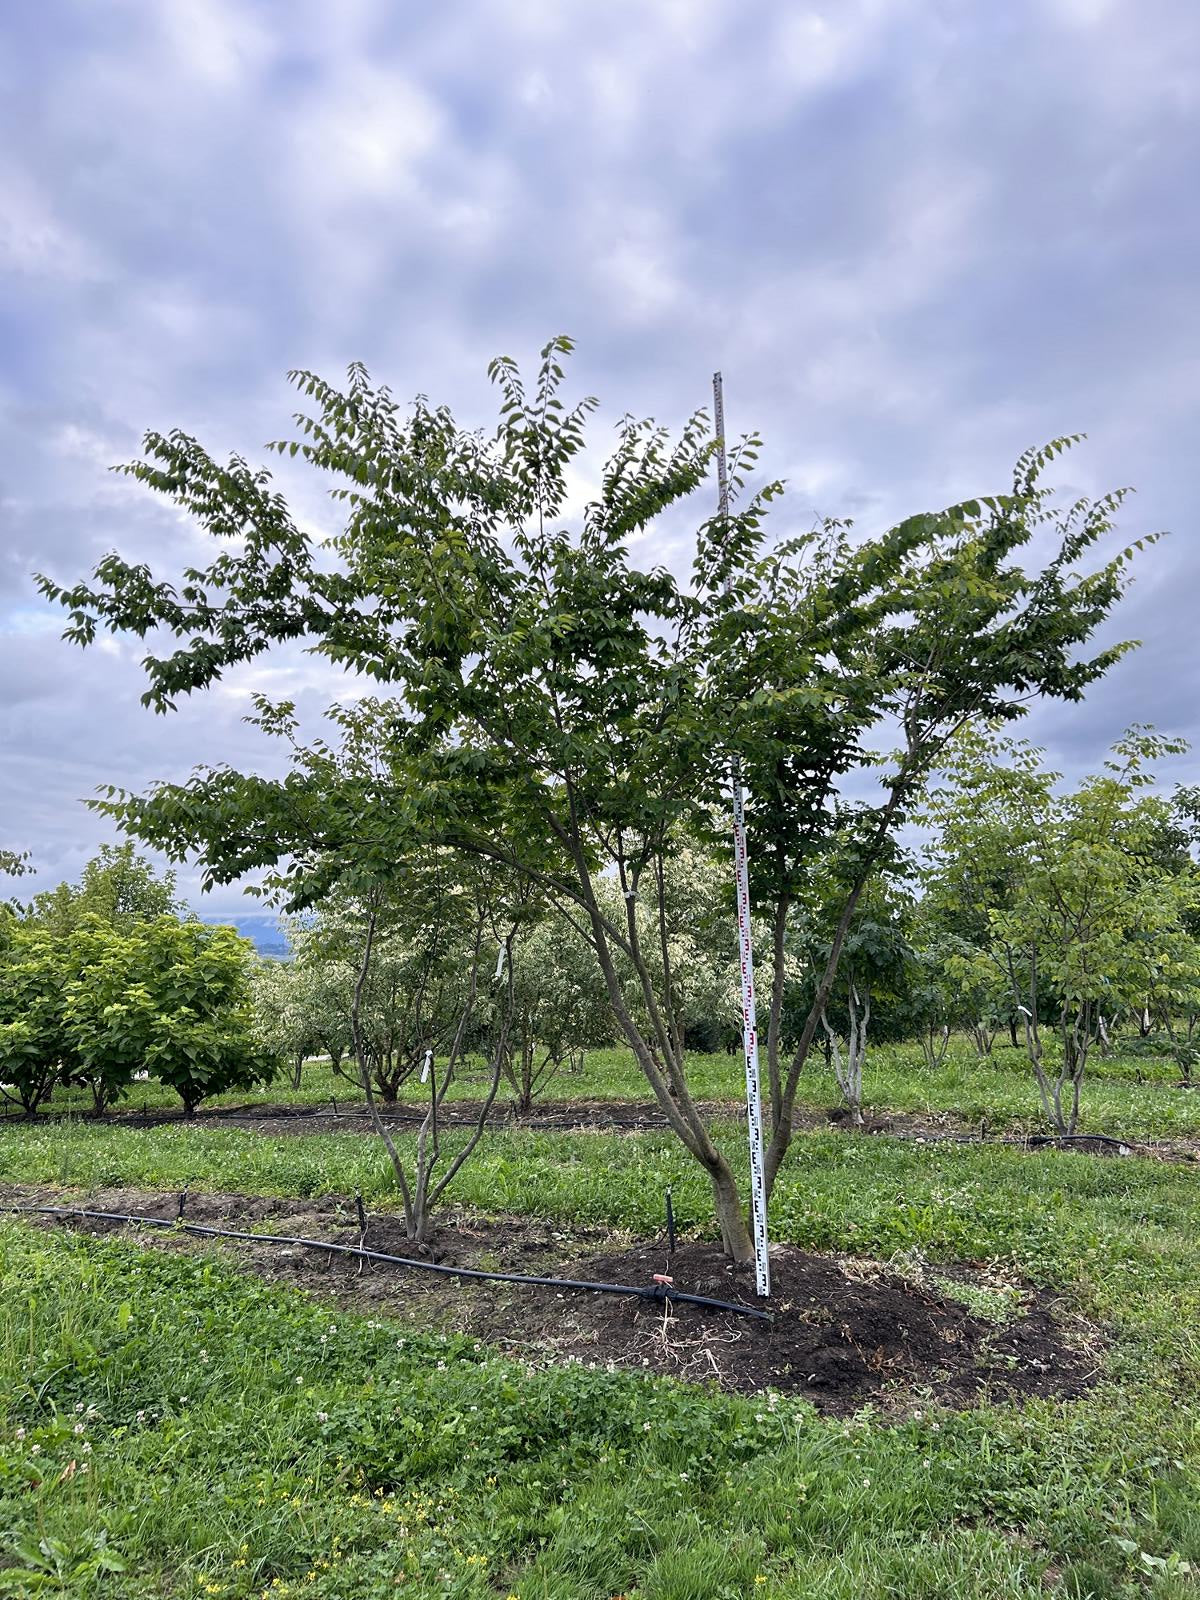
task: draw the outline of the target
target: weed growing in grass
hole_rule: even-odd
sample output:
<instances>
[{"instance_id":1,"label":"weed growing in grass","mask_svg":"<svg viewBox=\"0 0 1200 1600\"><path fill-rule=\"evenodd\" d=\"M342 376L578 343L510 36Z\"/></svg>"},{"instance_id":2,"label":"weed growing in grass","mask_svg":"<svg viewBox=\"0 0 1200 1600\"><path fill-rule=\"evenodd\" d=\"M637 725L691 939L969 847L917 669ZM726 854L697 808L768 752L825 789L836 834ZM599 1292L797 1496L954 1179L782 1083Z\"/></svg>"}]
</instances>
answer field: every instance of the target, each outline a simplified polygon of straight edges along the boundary
<instances>
[{"instance_id":1,"label":"weed growing in grass","mask_svg":"<svg viewBox=\"0 0 1200 1600\"><path fill-rule=\"evenodd\" d=\"M1020 1295L1016 1290L994 1288L967 1283L948 1275L935 1273L932 1278L940 1293L965 1305L972 1314L983 1320L1002 1325L1018 1314L1020 1307Z\"/></svg>"}]
</instances>

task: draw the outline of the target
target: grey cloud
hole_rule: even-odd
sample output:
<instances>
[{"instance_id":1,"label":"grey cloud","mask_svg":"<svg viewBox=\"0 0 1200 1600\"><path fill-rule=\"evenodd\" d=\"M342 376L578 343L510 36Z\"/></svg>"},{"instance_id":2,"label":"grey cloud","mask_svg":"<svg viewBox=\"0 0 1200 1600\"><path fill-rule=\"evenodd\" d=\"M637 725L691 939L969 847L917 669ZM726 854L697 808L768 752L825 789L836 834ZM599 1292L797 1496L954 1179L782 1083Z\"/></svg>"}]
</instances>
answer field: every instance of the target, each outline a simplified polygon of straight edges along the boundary
<instances>
[{"instance_id":1,"label":"grey cloud","mask_svg":"<svg viewBox=\"0 0 1200 1600\"><path fill-rule=\"evenodd\" d=\"M354 3L124 0L99 14L80 0L7 11L0 62L0 561L0 834L66 871L96 826L75 803L99 781L138 785L185 769L194 757L264 760L227 699L163 722L140 710L136 654L80 657L60 644L27 579L33 566L70 580L110 547L172 568L190 545L169 510L105 474L149 426L180 426L255 459L295 404L281 376L293 364L334 371L358 356L402 395L423 388L473 421L492 417L483 366L500 349L524 357L560 329L581 340L573 381L603 398L607 423L627 407L677 422L707 398L712 368L724 368L731 428L762 428L769 468L790 478L781 527L849 513L867 530L910 510L1005 486L1013 459L1029 443L1084 428L1090 441L1061 466L1061 481L1088 492L1137 483L1122 529L1174 528L1175 537L1149 552L1113 633L1146 641L1081 708L1036 708L1025 729L1072 771L1091 765L1129 720L1200 734L1190 618L1200 574L1191 520L1200 384L1194 287L1200 220L1190 191L1200 149L1200 16L1170 0L1026 0L1010 6L871 0L794 7L783 0L680 0L579 9L530 0L418 9ZM306 523L332 525L322 485L281 473ZM319 705L337 682L303 661L286 681ZM687 530L675 520L647 542L648 555L679 561Z\"/></svg>"}]
</instances>

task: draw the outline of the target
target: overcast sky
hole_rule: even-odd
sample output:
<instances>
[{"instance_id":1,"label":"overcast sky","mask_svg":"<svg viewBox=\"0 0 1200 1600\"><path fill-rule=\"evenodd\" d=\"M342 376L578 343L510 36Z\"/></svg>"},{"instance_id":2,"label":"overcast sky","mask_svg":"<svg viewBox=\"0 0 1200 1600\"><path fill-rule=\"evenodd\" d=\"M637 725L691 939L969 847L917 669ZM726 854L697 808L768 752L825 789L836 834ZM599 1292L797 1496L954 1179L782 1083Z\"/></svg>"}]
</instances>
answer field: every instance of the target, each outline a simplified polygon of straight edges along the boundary
<instances>
[{"instance_id":1,"label":"overcast sky","mask_svg":"<svg viewBox=\"0 0 1200 1600\"><path fill-rule=\"evenodd\" d=\"M29 850L44 885L74 874L109 830L80 803L101 783L136 789L207 760L265 761L241 720L252 685L323 706L336 690L327 673L297 655L243 675L165 719L142 710L138 648L113 641L83 654L59 639L62 620L35 595L31 571L75 580L111 547L172 572L196 548L187 527L143 491L105 469L132 456L146 427L180 427L253 458L288 426L292 365L338 374L356 357L398 392L449 400L468 423L493 420L485 363L501 351L528 361L560 330L579 340L571 382L605 402L604 422L627 409L676 423L708 399L711 370L724 369L729 430L762 429L770 467L791 483L780 527L849 514L868 532L899 515L1006 486L1017 453L1064 431L1090 436L1056 471L1067 492L1135 484L1123 529L1173 533L1146 556L1116 631L1145 641L1080 708L1039 708L1025 727L1069 773L1092 765L1129 721L1199 737L1195 515L1200 384L1200 7L1192 0L602 0L104 0L19 0L0 9L0 845ZM319 483L297 482L297 509L315 529L334 526ZM204 912L243 909L236 889L204 901ZM1196 776L1191 758L1168 776Z\"/></svg>"}]
</instances>

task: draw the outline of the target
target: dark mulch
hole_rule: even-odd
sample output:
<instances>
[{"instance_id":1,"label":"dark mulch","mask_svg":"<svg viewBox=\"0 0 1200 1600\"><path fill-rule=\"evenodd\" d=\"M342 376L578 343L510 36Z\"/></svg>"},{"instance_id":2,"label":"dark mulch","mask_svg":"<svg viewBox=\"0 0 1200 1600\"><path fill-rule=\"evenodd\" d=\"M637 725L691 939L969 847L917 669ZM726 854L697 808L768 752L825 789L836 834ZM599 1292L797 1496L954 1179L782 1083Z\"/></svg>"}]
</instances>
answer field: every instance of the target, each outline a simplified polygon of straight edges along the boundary
<instances>
[{"instance_id":1,"label":"dark mulch","mask_svg":"<svg viewBox=\"0 0 1200 1600\"><path fill-rule=\"evenodd\" d=\"M534 1361L574 1360L646 1370L743 1392L771 1389L804 1395L823 1411L842 1415L869 1403L893 1411L918 1401L960 1408L982 1401L1017 1402L1032 1396L1070 1398L1083 1394L1097 1376L1102 1338L1044 1290L995 1281L984 1269L925 1267L908 1276L867 1260L816 1254L783 1244L772 1247L772 1324L694 1306L532 1286L465 1280L293 1246L229 1244L254 1271L269 1279L329 1294L357 1309L380 1309L424 1327L461 1330ZM558 1229L533 1219L461 1219L441 1230L432 1253L421 1252L404 1237L402 1218L377 1212L369 1217L368 1247L388 1254L495 1271L650 1286L656 1274L669 1273L679 1290L758 1307L751 1276L731 1272L715 1245L688 1240L669 1259L665 1244L624 1238L602 1229ZM352 1202L332 1197L317 1200L198 1194L187 1197L186 1220L354 1244L359 1238ZM177 1199L125 1189L94 1192L86 1202L44 1190L7 1188L1 1202L84 1204L91 1208L174 1218ZM947 1289L956 1281L965 1290L1005 1287L1013 1313L999 1324L975 1315ZM165 1247L196 1247L196 1237L163 1232L138 1237ZM74 1223L109 1232L118 1224Z\"/></svg>"},{"instance_id":2,"label":"dark mulch","mask_svg":"<svg viewBox=\"0 0 1200 1600\"><path fill-rule=\"evenodd\" d=\"M803 1392L824 1410L843 1411L865 1402L926 1390L946 1405L966 1405L984 1395L996 1400L1015 1400L1035 1395L1074 1396L1083 1393L1097 1371L1094 1351L1067 1343L1051 1297L1026 1289L1018 1313L1000 1326L974 1315L961 1303L940 1290L934 1277L906 1278L875 1263L812 1253L781 1245L772 1249L772 1323L769 1327L682 1303L666 1319L636 1302L597 1297L575 1314L606 1352L640 1342L655 1368L689 1378L716 1377L725 1387ZM695 1293L749 1305L761 1305L746 1274L731 1275L720 1252L710 1244L690 1243L678 1250L669 1265L676 1285ZM662 1252L644 1245L577 1264L607 1278L636 1283L663 1269Z\"/></svg>"}]
</instances>

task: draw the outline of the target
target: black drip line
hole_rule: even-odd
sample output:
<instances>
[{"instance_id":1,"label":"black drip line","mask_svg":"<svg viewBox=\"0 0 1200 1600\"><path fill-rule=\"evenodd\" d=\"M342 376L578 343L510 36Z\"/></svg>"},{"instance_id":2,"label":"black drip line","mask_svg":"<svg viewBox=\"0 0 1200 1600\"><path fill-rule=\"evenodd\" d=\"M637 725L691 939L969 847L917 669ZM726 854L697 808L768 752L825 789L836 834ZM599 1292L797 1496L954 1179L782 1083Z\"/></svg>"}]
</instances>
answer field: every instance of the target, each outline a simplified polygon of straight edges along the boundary
<instances>
[{"instance_id":1,"label":"black drip line","mask_svg":"<svg viewBox=\"0 0 1200 1600\"><path fill-rule=\"evenodd\" d=\"M322 1251L466 1280L491 1281L566 1290L623 1295L660 1303L681 1303L730 1313L771 1324L773 1312L681 1291L666 1283L643 1286L505 1273L453 1266L397 1256L365 1248L309 1238L254 1233L186 1222L182 1216L187 1194L186 1188L180 1196L177 1218L163 1218L59 1206L9 1205L2 1209L14 1214L64 1217L178 1231L201 1236Z\"/></svg>"}]
</instances>

